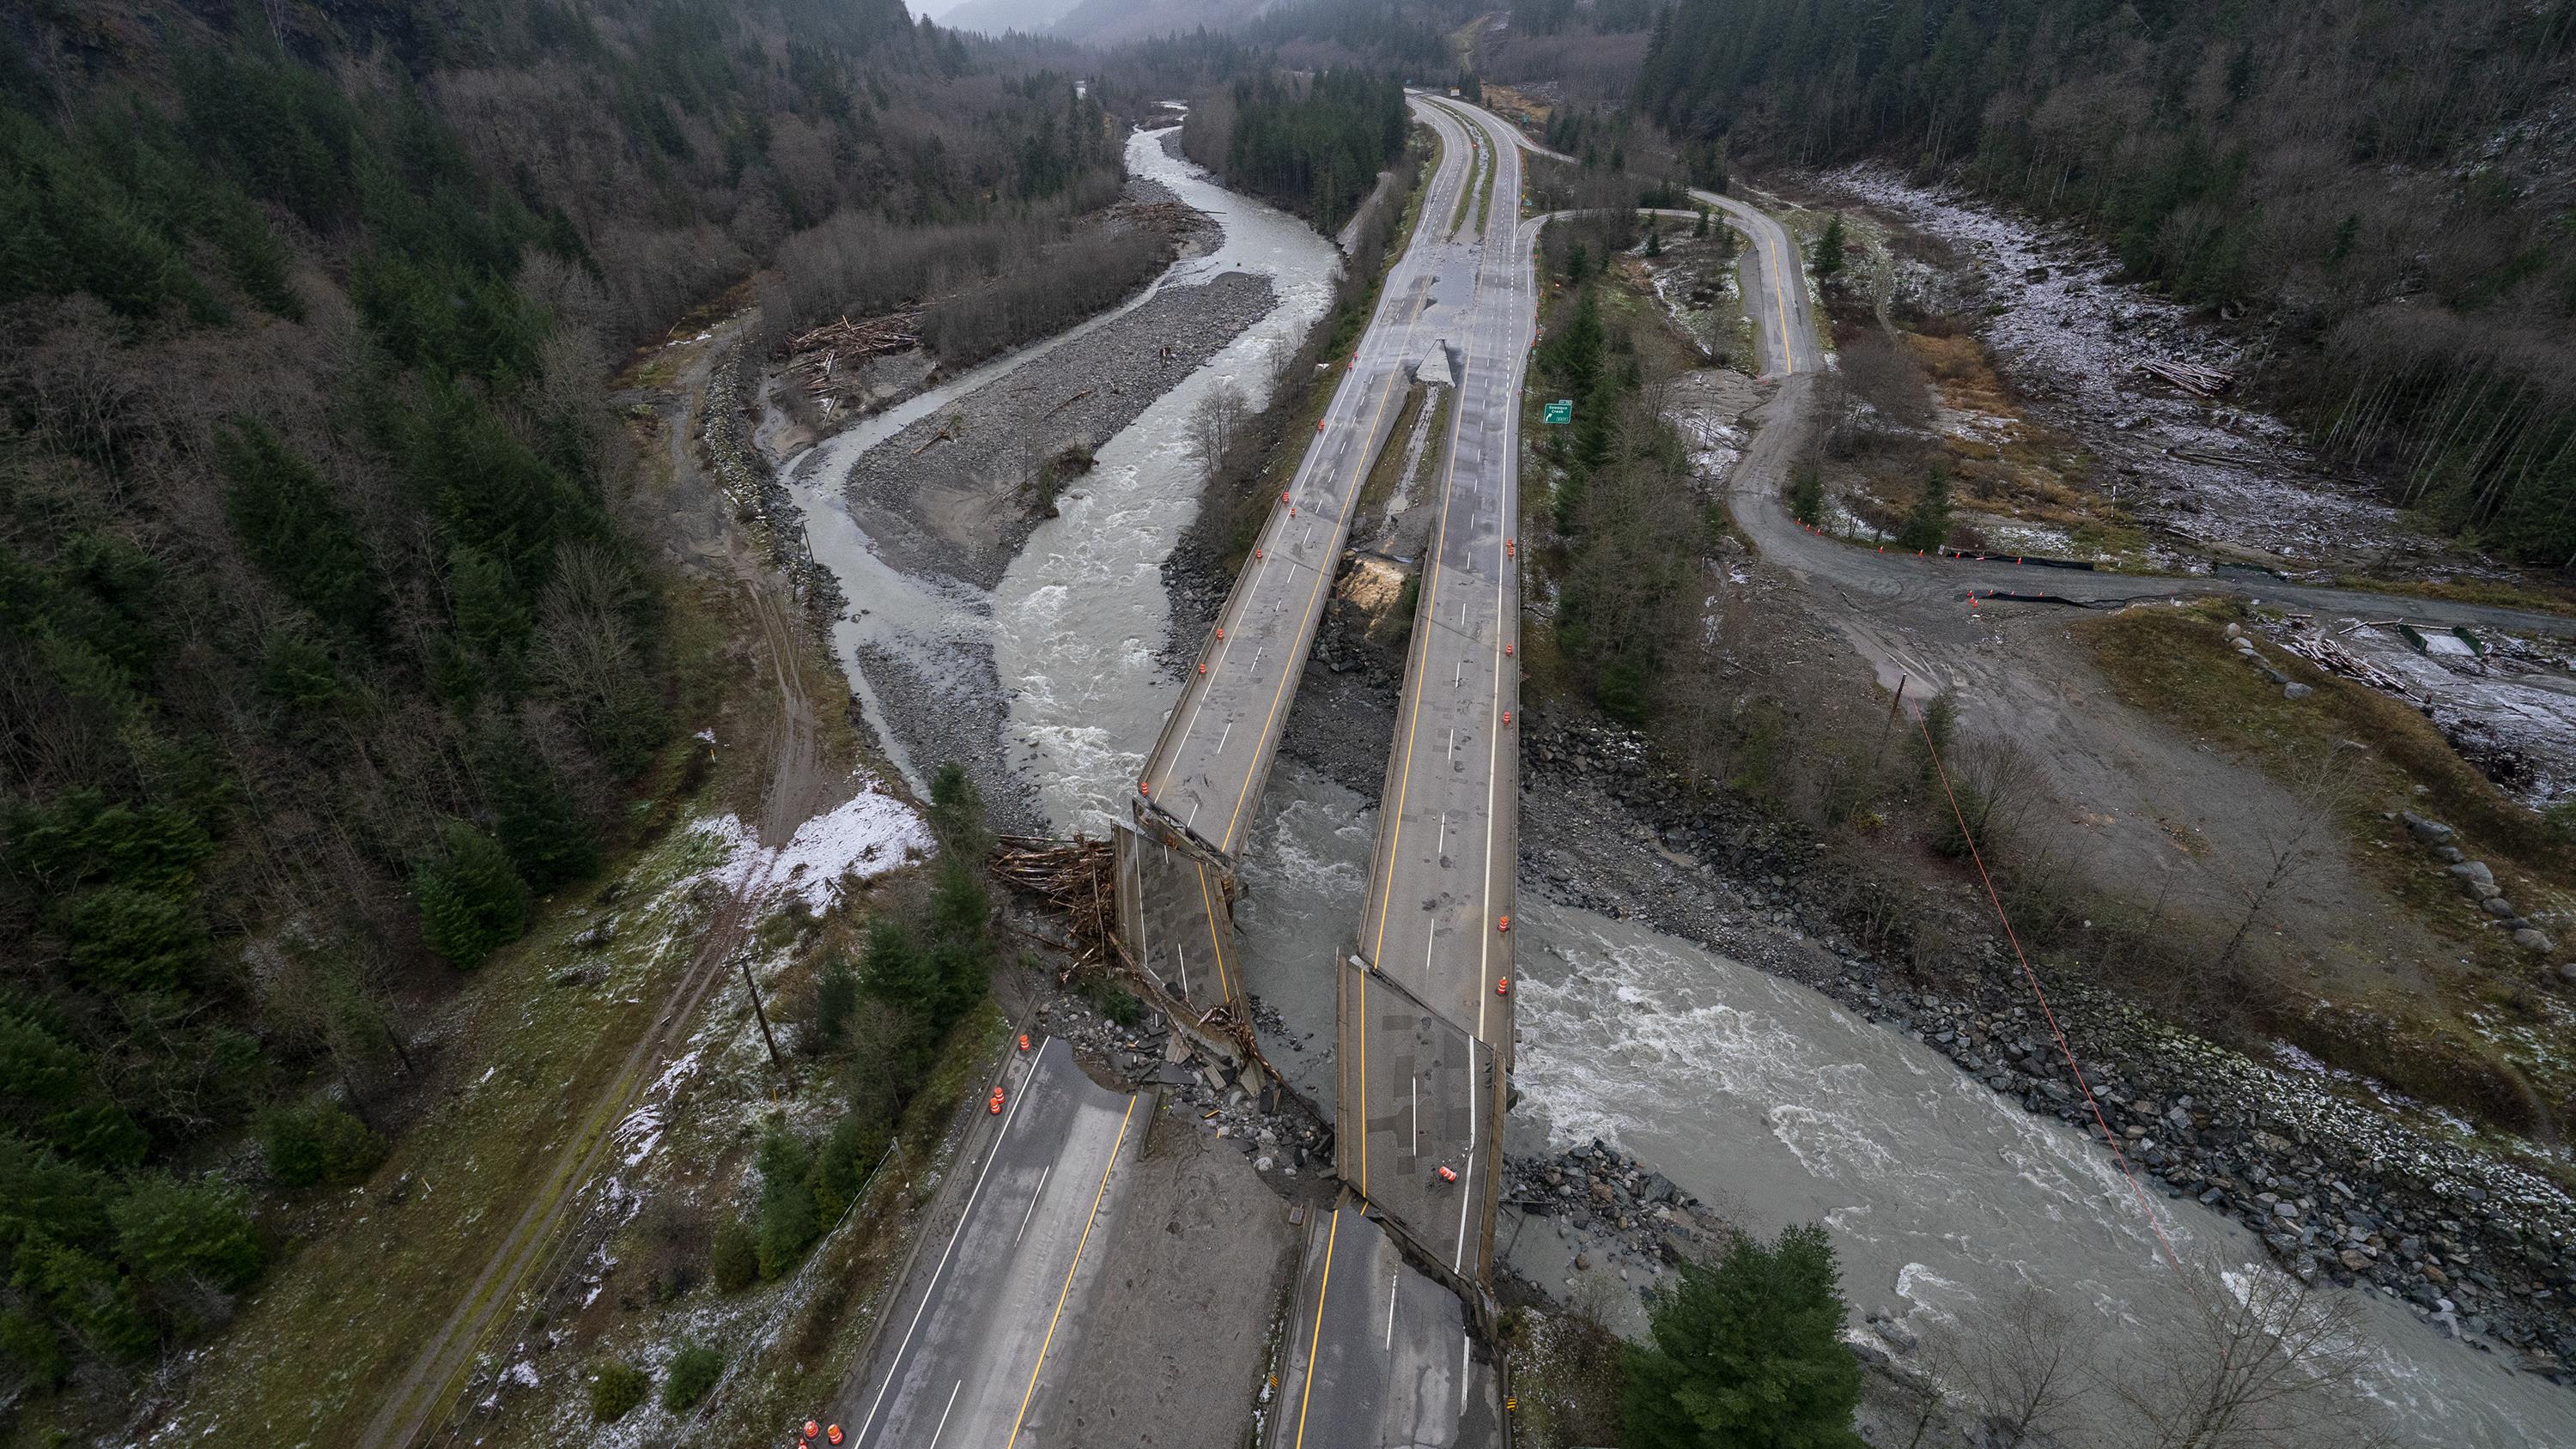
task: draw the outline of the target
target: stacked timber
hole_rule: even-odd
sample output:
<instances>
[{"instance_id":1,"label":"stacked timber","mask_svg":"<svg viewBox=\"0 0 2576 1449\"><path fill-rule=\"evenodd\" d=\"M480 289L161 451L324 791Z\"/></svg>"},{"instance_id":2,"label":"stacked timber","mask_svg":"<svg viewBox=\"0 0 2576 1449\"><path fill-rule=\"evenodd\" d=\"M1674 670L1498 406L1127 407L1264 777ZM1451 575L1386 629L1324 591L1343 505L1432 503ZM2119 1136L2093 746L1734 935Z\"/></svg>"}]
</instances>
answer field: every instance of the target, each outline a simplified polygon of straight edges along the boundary
<instances>
[{"instance_id":1,"label":"stacked timber","mask_svg":"<svg viewBox=\"0 0 2576 1449\"><path fill-rule=\"evenodd\" d=\"M2171 359L2149 358L2136 363L2137 369L2174 385L2204 396L2216 396L2229 390L2234 383L2232 375L2216 369Z\"/></svg>"}]
</instances>

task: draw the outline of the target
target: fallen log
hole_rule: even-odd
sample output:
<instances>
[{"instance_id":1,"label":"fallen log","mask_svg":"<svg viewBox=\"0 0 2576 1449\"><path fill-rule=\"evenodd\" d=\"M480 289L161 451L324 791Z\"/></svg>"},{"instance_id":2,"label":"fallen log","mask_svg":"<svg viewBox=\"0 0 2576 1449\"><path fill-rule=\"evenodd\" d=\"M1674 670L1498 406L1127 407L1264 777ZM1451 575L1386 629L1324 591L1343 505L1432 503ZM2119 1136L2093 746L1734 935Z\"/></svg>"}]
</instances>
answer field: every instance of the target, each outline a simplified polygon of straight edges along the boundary
<instances>
[{"instance_id":1,"label":"fallen log","mask_svg":"<svg viewBox=\"0 0 2576 1449\"><path fill-rule=\"evenodd\" d=\"M2136 362L2136 368L2171 384L2202 395L2215 396L2230 390L2234 380L2231 374L2197 364L2162 358L2146 358Z\"/></svg>"}]
</instances>

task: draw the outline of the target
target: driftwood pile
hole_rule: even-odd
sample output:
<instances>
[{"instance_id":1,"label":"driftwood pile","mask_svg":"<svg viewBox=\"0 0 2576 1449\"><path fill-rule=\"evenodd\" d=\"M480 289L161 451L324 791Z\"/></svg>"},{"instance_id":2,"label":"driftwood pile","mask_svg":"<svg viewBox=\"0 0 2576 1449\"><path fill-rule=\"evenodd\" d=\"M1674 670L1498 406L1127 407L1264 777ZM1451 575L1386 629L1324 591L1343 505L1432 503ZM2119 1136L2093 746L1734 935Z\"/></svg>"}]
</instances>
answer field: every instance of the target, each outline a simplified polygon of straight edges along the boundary
<instances>
[{"instance_id":1,"label":"driftwood pile","mask_svg":"<svg viewBox=\"0 0 2576 1449\"><path fill-rule=\"evenodd\" d=\"M2230 390L2234 380L2231 374L2196 364L2161 358L2148 358L2136 363L2137 369L2174 385L2205 396L2215 396Z\"/></svg>"},{"instance_id":2,"label":"driftwood pile","mask_svg":"<svg viewBox=\"0 0 2576 1449\"><path fill-rule=\"evenodd\" d=\"M2356 680L2377 689L2412 700L2415 696L2402 679L2348 650L2325 633L2292 634L2277 641L2283 650L2307 659L2332 673Z\"/></svg>"},{"instance_id":3,"label":"driftwood pile","mask_svg":"<svg viewBox=\"0 0 2576 1449\"><path fill-rule=\"evenodd\" d=\"M1062 912L1069 928L1074 969L1109 965L1126 957L1117 933L1115 867L1111 842L1078 836L1071 841L1019 836L1000 836L991 860L991 873L1012 888L1044 899Z\"/></svg>"},{"instance_id":4,"label":"driftwood pile","mask_svg":"<svg viewBox=\"0 0 2576 1449\"><path fill-rule=\"evenodd\" d=\"M1183 235L1200 224L1200 214L1177 202L1134 203L1120 207L1115 215L1138 226L1173 236Z\"/></svg>"},{"instance_id":5,"label":"driftwood pile","mask_svg":"<svg viewBox=\"0 0 2576 1449\"><path fill-rule=\"evenodd\" d=\"M906 311L855 322L844 317L790 340L791 370L804 376L808 393L824 398L836 391L835 368L841 364L919 346L918 312Z\"/></svg>"}]
</instances>

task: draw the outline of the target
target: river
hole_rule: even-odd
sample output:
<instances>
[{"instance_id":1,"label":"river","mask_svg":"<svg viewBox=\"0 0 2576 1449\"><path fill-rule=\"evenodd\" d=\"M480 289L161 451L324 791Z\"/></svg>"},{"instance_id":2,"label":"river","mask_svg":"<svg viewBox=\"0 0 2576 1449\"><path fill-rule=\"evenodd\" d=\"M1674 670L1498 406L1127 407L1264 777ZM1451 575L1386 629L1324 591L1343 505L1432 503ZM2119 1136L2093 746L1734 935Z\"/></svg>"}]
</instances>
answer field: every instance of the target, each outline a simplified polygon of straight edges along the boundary
<instances>
[{"instance_id":1,"label":"river","mask_svg":"<svg viewBox=\"0 0 2576 1449\"><path fill-rule=\"evenodd\" d=\"M1601 1138L1624 1148L1757 1234L1811 1220L1832 1228L1854 1314L1884 1306L1918 1327L1976 1316L2027 1282L2099 1323L2101 1361L2115 1364L2183 1328L2157 1245L2109 1160L2072 1129L1984 1089L1928 1047L1847 1013L1822 995L1635 924L1553 905L1533 893L1522 898L1520 1105L1509 1126L1516 1152ZM1229 383L1262 400L1274 338L1291 345L1325 308L1337 253L1295 219L1223 191L1145 132L1129 140L1128 166L1218 219L1225 239L1212 254L1175 265L1157 288L1237 266L1267 273L1279 299L1274 311L1100 448L1096 470L1033 537L992 595L931 590L879 561L830 486L865 447L1053 345L991 363L823 443L792 469L817 558L838 573L856 614L836 630L835 646L868 708L858 645L871 642L925 662L988 646L1006 690L1011 746L1057 831L1106 829L1177 691L1154 660L1169 618L1158 568L1194 509L1201 471L1183 445L1185 417L1210 388ZM1265 1049L1310 1100L1330 1114L1333 992L1328 963L1356 931L1376 818L1359 796L1284 758L1274 772L1245 853L1240 952L1247 984L1266 1006ZM2398 1304L2363 1294L2359 1321L2370 1342L2365 1384L2397 1442L2468 1446L2576 1445L2576 1397L2467 1345L2439 1339ZM2154 1200L2179 1251L2257 1268L2261 1250L2234 1220L2160 1195ZM1573 1271L1554 1233L1521 1232L1512 1243L1512 1267L1552 1285ZM1634 1290L1615 1289L1626 1327L1635 1328Z\"/></svg>"},{"instance_id":2,"label":"river","mask_svg":"<svg viewBox=\"0 0 2576 1449\"><path fill-rule=\"evenodd\" d=\"M785 466L790 493L805 514L813 555L839 578L852 607L834 627L834 647L880 739L918 792L928 784L878 704L863 660L869 652L899 656L917 679L980 678L985 657L1003 684L1011 762L1030 783L1053 830L1106 833L1179 687L1154 660L1170 617L1159 568L1195 512L1205 472L1187 445L1187 418L1209 391L1231 384L1258 408L1270 394L1272 356L1292 352L1328 305L1340 254L1299 219L1221 188L1199 168L1166 152L1160 130L1131 133L1125 153L1129 175L1158 183L1217 222L1222 238L1209 253L1178 262L1128 302L1057 337L983 365L831 437ZM916 579L886 565L842 501L840 485L859 456L903 428L1174 286L1187 286L1233 269L1267 276L1276 302L1271 311L1098 448L1092 470L1058 500L1059 515L1039 525L992 593ZM960 708L991 708L961 688Z\"/></svg>"},{"instance_id":3,"label":"river","mask_svg":"<svg viewBox=\"0 0 2576 1449\"><path fill-rule=\"evenodd\" d=\"M1824 1222L1833 1232L1855 1328L1869 1309L1889 1310L1918 1332L1954 1319L1967 1325L2030 1283L2097 1328L2096 1363L2123 1365L2188 1329L2189 1310L2129 1189L2108 1158L2073 1128L1984 1088L1927 1045L1846 1012L1825 995L1638 924L1557 905L1530 891L1520 899L1518 1107L1507 1125L1509 1150L1529 1156L1599 1138L1631 1153L1744 1228L1766 1236L1793 1222ZM1355 932L1376 821L1357 795L1286 762L1271 782L1244 861L1241 959L1248 988L1286 1021L1263 1044L1294 1084L1330 1111L1333 994L1324 962ZM2360 1379L2383 1432L2397 1443L2494 1448L2576 1444L2576 1396L2465 1343L2442 1340L2397 1302L2355 1294L2367 1362ZM2150 1192L2176 1250L2188 1262L2225 1264L2233 1275L2268 1271L2260 1244L2232 1218ZM1573 1250L1536 1222L1506 1239L1507 1263L1534 1282L1563 1289ZM1638 1295L1603 1258L1589 1297L1617 1327L1642 1330Z\"/></svg>"}]
</instances>

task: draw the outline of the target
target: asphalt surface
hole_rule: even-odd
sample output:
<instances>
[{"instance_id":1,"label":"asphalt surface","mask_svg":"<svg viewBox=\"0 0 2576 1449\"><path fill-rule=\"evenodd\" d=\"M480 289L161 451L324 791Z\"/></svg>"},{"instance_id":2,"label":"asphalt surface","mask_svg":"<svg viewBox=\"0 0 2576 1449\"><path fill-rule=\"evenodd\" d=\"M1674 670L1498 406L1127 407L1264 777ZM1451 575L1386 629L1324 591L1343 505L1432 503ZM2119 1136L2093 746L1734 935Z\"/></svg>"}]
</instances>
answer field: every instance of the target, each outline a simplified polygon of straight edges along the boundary
<instances>
[{"instance_id":1,"label":"asphalt surface","mask_svg":"<svg viewBox=\"0 0 2576 1449\"><path fill-rule=\"evenodd\" d=\"M1879 552L1806 531L1791 516L1782 497L1790 463L1810 424L1815 381L1828 367L1810 302L1803 253L1785 227L1756 208L1725 195L1694 190L1693 199L1716 208L1750 243L1739 258L1739 280L1760 347L1764 381L1777 385L1768 417L1730 485L1730 511L1764 556L1838 585L1855 614L1902 611L1967 614L1967 596L2044 594L2074 606L2115 605L2134 601L2215 596L2248 596L2322 614L2392 616L2443 626L2466 625L2563 635L2576 631L2576 621L2539 612L2298 584L2252 568L2224 568L2205 576L2144 576L2036 567L2006 559L1964 560ZM1919 679L1943 679L1948 672L1922 653L1912 658L1880 638L1862 647Z\"/></svg>"},{"instance_id":2,"label":"asphalt surface","mask_svg":"<svg viewBox=\"0 0 2576 1449\"><path fill-rule=\"evenodd\" d=\"M1229 860L1247 832L1337 569L1353 510L1375 456L1394 425L1416 364L1443 339L1472 282L1455 271L1447 248L1428 245L1431 233L1445 227L1471 177L1470 158L1462 146L1445 146L1424 198L1413 242L1391 267L1371 321L1352 357L1334 361L1346 369L1296 476L1258 535L1255 556L1240 573L1142 775L1141 793L1157 811Z\"/></svg>"},{"instance_id":3,"label":"asphalt surface","mask_svg":"<svg viewBox=\"0 0 2576 1449\"><path fill-rule=\"evenodd\" d=\"M1356 962L1342 966L1336 1137L1339 1174L1439 1263L1471 1282L1490 1279L1499 1138L1512 1045L1510 917L1516 873L1517 750L1507 721L1518 709L1517 459L1521 385L1534 331L1536 225L1520 221L1521 163L1515 136L1503 121L1470 107L1416 103L1452 149L1493 170L1492 199L1479 229L1473 207L1456 235L1416 244L1426 262L1468 284L1443 290L1442 332L1450 341L1458 391L1437 473L1439 508L1424 565Z\"/></svg>"},{"instance_id":4,"label":"asphalt surface","mask_svg":"<svg viewBox=\"0 0 2576 1449\"><path fill-rule=\"evenodd\" d=\"M938 1449L941 1445L1010 1447L1046 1432L1063 1391L1065 1371L1103 1284L1098 1266L1128 1195L1126 1181L1142 1124L1135 1099L1099 1087L1081 1072L1062 1040L1049 1038L1031 1055L1015 1057L1005 1079L1005 1113L971 1180L955 1226L943 1241L927 1237L863 1364L831 1406L831 1421L848 1427L850 1449Z\"/></svg>"},{"instance_id":5,"label":"asphalt surface","mask_svg":"<svg viewBox=\"0 0 2576 1449\"><path fill-rule=\"evenodd\" d=\"M1204 1023L1218 1009L1243 1010L1241 983L1235 959L1228 875L1159 816L1150 813L1131 828L1123 823L1112 833L1117 856L1118 925L1131 958L1175 997L1195 1009Z\"/></svg>"},{"instance_id":6,"label":"asphalt surface","mask_svg":"<svg viewBox=\"0 0 2576 1449\"><path fill-rule=\"evenodd\" d=\"M1311 1228L1296 1309L1290 1320L1286 1360L1270 1424L1269 1449L1460 1449L1500 1442L1495 1381L1489 1365L1476 1358L1457 1296L1408 1266L1387 1234L1352 1205L1319 1217Z\"/></svg>"}]
</instances>

